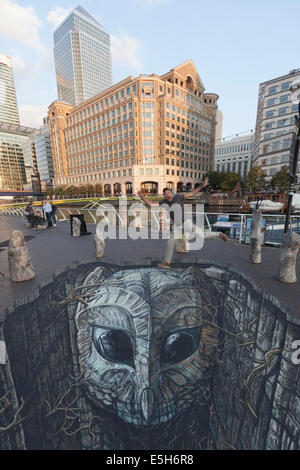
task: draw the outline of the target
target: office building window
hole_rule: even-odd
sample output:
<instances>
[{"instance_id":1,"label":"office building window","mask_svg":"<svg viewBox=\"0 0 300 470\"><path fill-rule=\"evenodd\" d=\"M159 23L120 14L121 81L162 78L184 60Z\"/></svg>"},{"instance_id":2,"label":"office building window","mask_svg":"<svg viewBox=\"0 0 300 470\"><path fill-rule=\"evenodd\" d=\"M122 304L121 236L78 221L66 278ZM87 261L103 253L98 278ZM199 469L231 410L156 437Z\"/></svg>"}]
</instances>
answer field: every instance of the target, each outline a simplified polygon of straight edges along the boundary
<instances>
[{"instance_id":1,"label":"office building window","mask_svg":"<svg viewBox=\"0 0 300 470\"><path fill-rule=\"evenodd\" d=\"M284 91L289 90L291 83L292 82L286 82L282 84L281 87L281 91Z\"/></svg>"},{"instance_id":2,"label":"office building window","mask_svg":"<svg viewBox=\"0 0 300 470\"><path fill-rule=\"evenodd\" d=\"M273 94L277 92L277 86L272 86L274 87L270 87L269 90L269 94Z\"/></svg>"}]
</instances>

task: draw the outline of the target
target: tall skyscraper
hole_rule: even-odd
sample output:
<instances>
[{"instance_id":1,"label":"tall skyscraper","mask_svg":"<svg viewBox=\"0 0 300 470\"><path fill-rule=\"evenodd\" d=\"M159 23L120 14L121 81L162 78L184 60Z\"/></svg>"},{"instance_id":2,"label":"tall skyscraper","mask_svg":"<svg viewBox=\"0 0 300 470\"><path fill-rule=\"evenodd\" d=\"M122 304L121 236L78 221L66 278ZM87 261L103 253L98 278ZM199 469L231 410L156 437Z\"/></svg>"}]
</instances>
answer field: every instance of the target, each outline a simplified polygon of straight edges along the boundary
<instances>
[{"instance_id":1,"label":"tall skyscraper","mask_svg":"<svg viewBox=\"0 0 300 470\"><path fill-rule=\"evenodd\" d=\"M54 173L52 155L50 137L50 130L45 117L44 120L44 125L36 132L36 136L34 140L36 154L36 158L38 170L40 177L42 187L43 191L52 186L52 182L54 178Z\"/></svg>"},{"instance_id":2,"label":"tall skyscraper","mask_svg":"<svg viewBox=\"0 0 300 470\"><path fill-rule=\"evenodd\" d=\"M85 11L82 7L78 6L69 15L59 27L54 31L54 54L58 94L58 99L69 103L75 106L80 104L106 89L112 85L112 72L110 42L110 36L98 22Z\"/></svg>"},{"instance_id":3,"label":"tall skyscraper","mask_svg":"<svg viewBox=\"0 0 300 470\"><path fill-rule=\"evenodd\" d=\"M10 57L4 54L0 53L0 121L4 121L8 123L15 124L19 125L19 114L17 104L15 88L11 59Z\"/></svg>"}]
</instances>

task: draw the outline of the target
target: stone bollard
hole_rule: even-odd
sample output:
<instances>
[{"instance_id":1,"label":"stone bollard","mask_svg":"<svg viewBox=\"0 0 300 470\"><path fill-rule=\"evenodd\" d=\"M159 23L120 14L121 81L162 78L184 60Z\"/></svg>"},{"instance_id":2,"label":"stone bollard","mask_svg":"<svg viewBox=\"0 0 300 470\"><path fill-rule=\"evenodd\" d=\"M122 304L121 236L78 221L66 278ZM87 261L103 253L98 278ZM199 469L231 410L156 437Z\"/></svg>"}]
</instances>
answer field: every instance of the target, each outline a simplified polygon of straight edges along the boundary
<instances>
[{"instance_id":1,"label":"stone bollard","mask_svg":"<svg viewBox=\"0 0 300 470\"><path fill-rule=\"evenodd\" d=\"M282 283L293 283L297 282L296 271L296 263L298 251L300 247L300 236L294 232L289 233L284 233L280 253L279 279Z\"/></svg>"},{"instance_id":2,"label":"stone bollard","mask_svg":"<svg viewBox=\"0 0 300 470\"><path fill-rule=\"evenodd\" d=\"M94 236L94 242L96 250L96 258L103 258L104 256L105 245L105 241L96 234Z\"/></svg>"},{"instance_id":3,"label":"stone bollard","mask_svg":"<svg viewBox=\"0 0 300 470\"><path fill-rule=\"evenodd\" d=\"M10 277L11 281L16 282L20 282L30 280L35 278L35 273L31 261L27 246L22 231L15 230L11 235L9 243L8 258L9 269Z\"/></svg>"},{"instance_id":4,"label":"stone bollard","mask_svg":"<svg viewBox=\"0 0 300 470\"><path fill-rule=\"evenodd\" d=\"M73 236L75 237L79 237L81 234L81 221L76 217L74 217L73 222Z\"/></svg>"},{"instance_id":5,"label":"stone bollard","mask_svg":"<svg viewBox=\"0 0 300 470\"><path fill-rule=\"evenodd\" d=\"M251 253L249 258L249 262L255 264L261 264L261 254L262 232L261 225L262 219L262 215L260 211L253 209L253 213L251 223L250 235L251 245Z\"/></svg>"}]
</instances>

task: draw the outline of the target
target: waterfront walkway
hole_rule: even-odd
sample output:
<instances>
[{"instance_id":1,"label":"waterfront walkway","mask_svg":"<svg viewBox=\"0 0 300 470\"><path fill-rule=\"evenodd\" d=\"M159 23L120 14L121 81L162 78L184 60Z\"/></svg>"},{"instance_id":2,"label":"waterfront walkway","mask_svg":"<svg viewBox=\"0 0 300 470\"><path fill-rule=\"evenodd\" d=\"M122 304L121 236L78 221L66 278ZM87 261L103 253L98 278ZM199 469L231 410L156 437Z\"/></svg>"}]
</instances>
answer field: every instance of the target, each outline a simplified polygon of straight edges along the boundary
<instances>
[{"instance_id":1,"label":"waterfront walkway","mask_svg":"<svg viewBox=\"0 0 300 470\"><path fill-rule=\"evenodd\" d=\"M96 225L88 225L88 229L93 234L77 238L70 235L70 226L68 222L60 222L57 227L41 231L25 228L22 217L2 216L0 220L0 270L2 274L0 278L0 312L17 300L30 295L38 287L40 283L48 279L51 274L78 260L93 258L95 251L93 241L93 235L96 229ZM271 247L262 247L262 265L253 265L248 262L250 247L243 245L238 245L236 241L230 240L226 243L220 240L206 240L202 250L190 252L189 259L199 257L212 262L227 264L243 272L256 282L256 284L270 294L278 298L282 303L286 304L294 316L300 318L300 255L297 261L297 271L298 283L289 285L280 283L277 278L279 262L279 249ZM114 260L128 261L131 266L134 262L138 265L143 264L143 260L162 260L167 241L163 240L129 240L106 240L105 260L116 261ZM21 230L26 238L36 274L36 279L19 284L11 282L8 277L8 242L11 232L15 229ZM174 262L184 255L174 254Z\"/></svg>"}]
</instances>

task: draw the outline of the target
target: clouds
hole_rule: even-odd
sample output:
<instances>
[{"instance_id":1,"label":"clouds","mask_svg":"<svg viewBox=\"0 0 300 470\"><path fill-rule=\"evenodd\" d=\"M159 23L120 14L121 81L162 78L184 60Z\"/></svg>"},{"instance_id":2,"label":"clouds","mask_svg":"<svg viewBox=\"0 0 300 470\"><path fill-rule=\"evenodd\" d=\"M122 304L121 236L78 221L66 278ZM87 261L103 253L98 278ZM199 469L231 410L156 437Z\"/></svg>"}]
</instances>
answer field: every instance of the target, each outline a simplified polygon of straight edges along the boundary
<instances>
[{"instance_id":1,"label":"clouds","mask_svg":"<svg viewBox=\"0 0 300 470\"><path fill-rule=\"evenodd\" d=\"M46 117L48 112L48 106L46 105L41 105L43 106L37 105L23 105L19 107L20 121L21 125L22 125L35 128L39 128L42 126L43 122L43 117Z\"/></svg>"},{"instance_id":2,"label":"clouds","mask_svg":"<svg viewBox=\"0 0 300 470\"><path fill-rule=\"evenodd\" d=\"M53 25L53 29L56 29L63 21L68 15L72 9L72 7L64 8L61 7L57 5L53 9L48 12L47 18L47 22Z\"/></svg>"},{"instance_id":3,"label":"clouds","mask_svg":"<svg viewBox=\"0 0 300 470\"><path fill-rule=\"evenodd\" d=\"M43 51L44 49L40 40L39 30L43 23L38 17L34 8L30 6L24 7L10 0L0 0L0 37L12 40L22 44L33 48L38 51Z\"/></svg>"},{"instance_id":4,"label":"clouds","mask_svg":"<svg viewBox=\"0 0 300 470\"><path fill-rule=\"evenodd\" d=\"M139 54L141 48L141 44L138 38L131 36L124 31L120 30L117 36L111 34L111 47L112 59L113 65L120 66L124 66L127 68L132 69L132 73L140 72L142 68L141 60Z\"/></svg>"}]
</instances>

